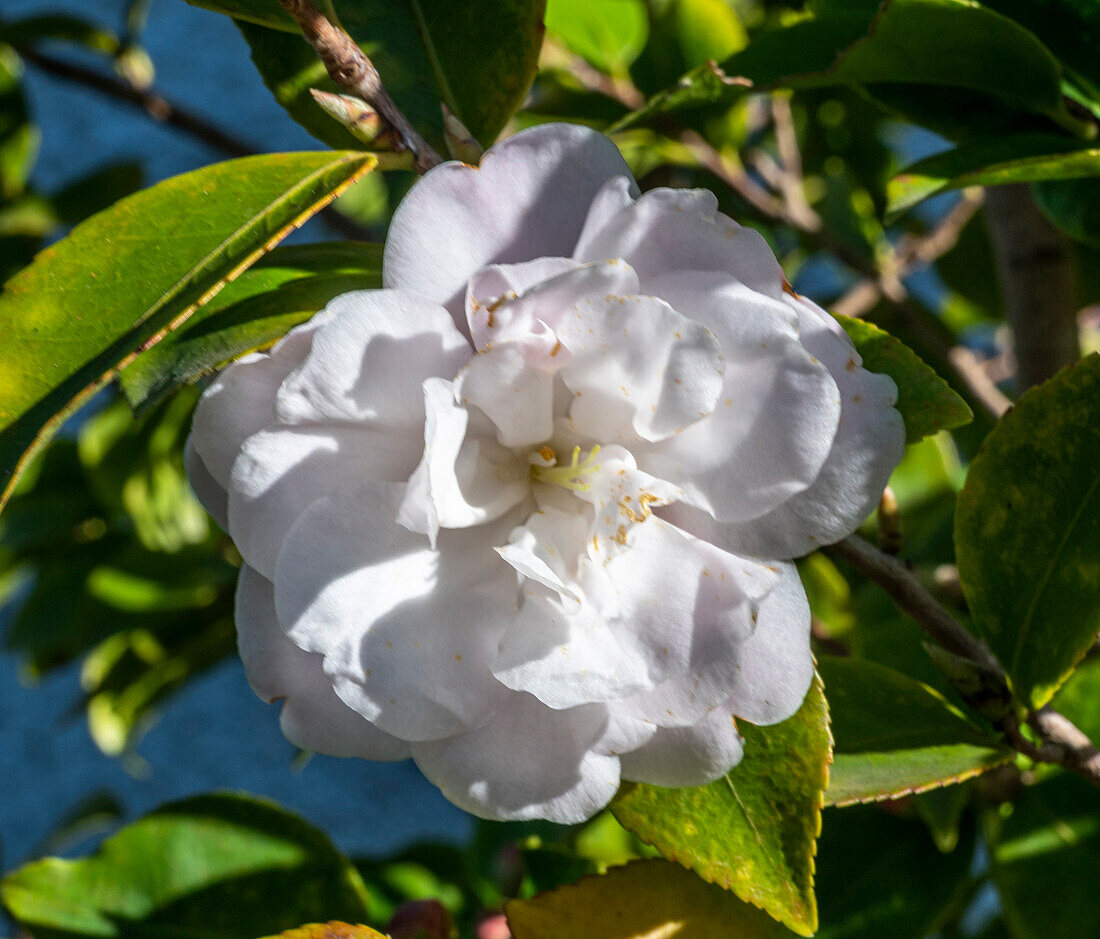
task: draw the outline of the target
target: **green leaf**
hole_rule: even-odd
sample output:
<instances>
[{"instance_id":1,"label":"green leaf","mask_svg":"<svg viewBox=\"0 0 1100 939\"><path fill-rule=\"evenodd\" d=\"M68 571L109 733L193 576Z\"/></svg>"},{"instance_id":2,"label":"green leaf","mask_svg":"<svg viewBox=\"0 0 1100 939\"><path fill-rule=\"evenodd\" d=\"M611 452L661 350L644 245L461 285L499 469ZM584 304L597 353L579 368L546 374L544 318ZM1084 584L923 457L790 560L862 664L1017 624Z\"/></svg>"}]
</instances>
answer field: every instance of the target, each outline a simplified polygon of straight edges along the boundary
<instances>
[{"instance_id":1,"label":"green leaf","mask_svg":"<svg viewBox=\"0 0 1100 939\"><path fill-rule=\"evenodd\" d=\"M1005 667L1019 700L1035 708L1043 706L1068 676L1100 631L1100 444L1100 355L1092 355L1024 394L1015 407L1000 420L972 464L958 502L955 531L959 576L977 629Z\"/></svg>"},{"instance_id":2,"label":"green leaf","mask_svg":"<svg viewBox=\"0 0 1100 939\"><path fill-rule=\"evenodd\" d=\"M543 34L542 19L546 0L400 0L334 0L333 6L342 25L372 59L388 91L412 123L439 151L443 152L442 104L447 106L485 147L492 143L521 103L534 77ZM277 100L314 135L336 147L363 146L318 108L309 95L309 87L337 91L316 54L294 28L284 33L285 16L274 1L224 2L213 0L201 4L233 15L244 13L242 31L251 48L253 60Z\"/></svg>"},{"instance_id":3,"label":"green leaf","mask_svg":"<svg viewBox=\"0 0 1100 939\"><path fill-rule=\"evenodd\" d=\"M1100 88L1100 59L1097 55L1097 44L1100 40L1100 5L1094 0L983 0L983 5L1015 20L1034 33L1063 63L1077 72L1091 85L1094 92Z\"/></svg>"},{"instance_id":4,"label":"green leaf","mask_svg":"<svg viewBox=\"0 0 1100 939\"><path fill-rule=\"evenodd\" d=\"M1090 739L1095 742L1100 741L1100 657L1092 656L1082 663L1062 687L1052 701L1052 707L1066 717Z\"/></svg>"},{"instance_id":5,"label":"green leaf","mask_svg":"<svg viewBox=\"0 0 1100 939\"><path fill-rule=\"evenodd\" d=\"M814 844L820 829L821 794L827 784L830 747L827 706L817 677L799 712L787 721L769 728L739 724L746 745L742 762L723 778L704 787L671 789L639 784L626 784L612 804L612 811L621 823L669 859L679 861L707 880L732 890L739 898L758 906L800 935L812 935L818 922L813 888Z\"/></svg>"},{"instance_id":6,"label":"green leaf","mask_svg":"<svg viewBox=\"0 0 1100 939\"><path fill-rule=\"evenodd\" d=\"M1100 935L1100 905L1092 901L1100 871L1100 804L1095 789L1082 779L1060 773L1026 789L1013 806L1012 812L1004 823L992 853L992 875L1002 900L1004 915L1014 939L1072 939Z\"/></svg>"},{"instance_id":7,"label":"green leaf","mask_svg":"<svg viewBox=\"0 0 1100 939\"><path fill-rule=\"evenodd\" d=\"M125 368L119 377L122 391L135 411L156 403L181 386L194 381L240 355L272 343L296 325L312 316L337 295L354 290L381 288L381 246L356 243L332 243L276 248L224 289L213 300L199 309L182 328L172 332Z\"/></svg>"},{"instance_id":8,"label":"green leaf","mask_svg":"<svg viewBox=\"0 0 1100 939\"><path fill-rule=\"evenodd\" d=\"M64 14L42 14L0 24L0 41L16 47L51 40L69 42L83 46L92 51L113 56L121 50L121 43L117 36L80 18Z\"/></svg>"},{"instance_id":9,"label":"green leaf","mask_svg":"<svg viewBox=\"0 0 1100 939\"><path fill-rule=\"evenodd\" d=\"M132 358L182 322L226 284L342 190L377 165L374 156L357 152L280 154L251 157L210 166L173 178L129 197L77 226L69 237L40 253L33 263L10 280L0 295L0 329L5 339L5 355L0 366L0 507L27 461L72 411ZM181 219L179 227L164 224L164 219Z\"/></svg>"},{"instance_id":10,"label":"green leaf","mask_svg":"<svg viewBox=\"0 0 1100 939\"><path fill-rule=\"evenodd\" d=\"M1049 135L1013 135L971 142L921 161L908 167L890 181L887 188L887 218L896 217L920 202L940 192L972 186L987 186L1047 180L1058 180L1100 175L1100 148L1064 137Z\"/></svg>"},{"instance_id":11,"label":"green leaf","mask_svg":"<svg viewBox=\"0 0 1100 939\"><path fill-rule=\"evenodd\" d=\"M912 443L939 430L956 428L971 422L974 414L960 396L907 346L883 330L866 321L836 314L838 321L855 345L867 370L887 374L893 379L898 389L897 408L905 419L907 442Z\"/></svg>"},{"instance_id":12,"label":"green leaf","mask_svg":"<svg viewBox=\"0 0 1100 939\"><path fill-rule=\"evenodd\" d=\"M1061 181L1044 181L1033 184L1032 190L1037 204L1053 223L1071 238L1094 249L1100 248L1100 178L1081 178Z\"/></svg>"},{"instance_id":13,"label":"green leaf","mask_svg":"<svg viewBox=\"0 0 1100 939\"><path fill-rule=\"evenodd\" d=\"M730 100L749 90L761 91L776 88L808 89L844 85L906 85L957 88L988 95L1015 108L1072 124L1062 100L1058 63L1033 35L1006 17L966 0L889 0L873 18L868 10L825 11L821 16L757 35L745 49L724 62L719 70L704 65L618 123L620 129L667 111ZM950 98L943 95L943 106L950 107Z\"/></svg>"},{"instance_id":14,"label":"green leaf","mask_svg":"<svg viewBox=\"0 0 1100 939\"><path fill-rule=\"evenodd\" d=\"M603 71L617 75L623 74L645 46L649 31L649 20L644 0L548 0L545 21L547 30L559 38L573 52L581 56Z\"/></svg>"},{"instance_id":15,"label":"green leaf","mask_svg":"<svg viewBox=\"0 0 1100 939\"><path fill-rule=\"evenodd\" d=\"M659 936L681 936L695 939L781 939L792 934L764 914L667 860L639 860L526 900L513 900L506 904L507 920L514 939L562 939L566 937L589 937L603 939L652 939Z\"/></svg>"},{"instance_id":16,"label":"green leaf","mask_svg":"<svg viewBox=\"0 0 1100 939\"><path fill-rule=\"evenodd\" d=\"M357 872L320 831L270 802L241 794L215 794L191 798L161 807L107 840L95 854L78 860L44 859L27 865L8 875L0 886L0 897L13 916L39 939L148 935L236 939L279 932L305 922L336 918L354 921L366 917L365 889Z\"/></svg>"},{"instance_id":17,"label":"green leaf","mask_svg":"<svg viewBox=\"0 0 1100 939\"><path fill-rule=\"evenodd\" d=\"M819 664L829 705L834 741L834 758L825 799L832 806L892 798L960 781L1009 760L1013 753L965 719L936 690L889 668L866 660L823 658Z\"/></svg>"},{"instance_id":18,"label":"green leaf","mask_svg":"<svg viewBox=\"0 0 1100 939\"><path fill-rule=\"evenodd\" d=\"M938 932L947 913L958 903L967 885L967 872L974 856L975 826L971 821L964 826L959 846L947 855L938 851L924 824L913 818L900 817L877 806L859 806L826 813L818 853L818 893L821 904L821 926L816 939L882 939L886 937L921 937Z\"/></svg>"}]
</instances>

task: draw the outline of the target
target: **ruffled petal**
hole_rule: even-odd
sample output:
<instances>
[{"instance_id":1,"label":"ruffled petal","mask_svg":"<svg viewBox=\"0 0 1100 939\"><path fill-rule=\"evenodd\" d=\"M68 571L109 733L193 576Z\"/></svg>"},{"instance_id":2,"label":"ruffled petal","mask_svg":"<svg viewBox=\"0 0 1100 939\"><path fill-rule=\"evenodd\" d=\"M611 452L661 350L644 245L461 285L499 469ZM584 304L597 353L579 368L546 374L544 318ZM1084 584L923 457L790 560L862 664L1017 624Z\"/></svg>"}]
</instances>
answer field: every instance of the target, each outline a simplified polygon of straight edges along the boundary
<instances>
[{"instance_id":1,"label":"ruffled petal","mask_svg":"<svg viewBox=\"0 0 1100 939\"><path fill-rule=\"evenodd\" d=\"M611 800L619 786L619 758L594 751L607 727L606 709L595 705L554 712L529 695L513 694L502 704L490 724L461 736L413 745L413 757L424 774L456 805L480 817L498 820L524 820L540 818L571 825L591 817Z\"/></svg>"},{"instance_id":2,"label":"ruffled petal","mask_svg":"<svg viewBox=\"0 0 1100 939\"><path fill-rule=\"evenodd\" d=\"M341 699L383 730L407 740L433 739L465 732L484 723L507 693L490 672L501 633L516 611L515 573L493 550L524 515L518 511L496 522L470 529L440 531L437 551L421 536L394 522L405 486L389 483L372 483L315 501L299 518L285 540L276 565L275 596L279 619L290 638L303 649L325 655L325 670Z\"/></svg>"},{"instance_id":3,"label":"ruffled petal","mask_svg":"<svg viewBox=\"0 0 1100 939\"><path fill-rule=\"evenodd\" d=\"M581 435L604 442L660 441L701 420L713 411L723 384L724 361L716 339L706 327L683 316L663 301L652 297L588 296L553 328L572 358L560 374L575 398L568 413L573 430Z\"/></svg>"},{"instance_id":4,"label":"ruffled petal","mask_svg":"<svg viewBox=\"0 0 1100 939\"><path fill-rule=\"evenodd\" d=\"M389 289L346 293L332 300L324 311L331 317L316 333L310 353L280 387L274 408L280 422L289 424L353 421L376 429L423 428L424 414L421 384L428 377L452 378L473 352L443 307L414 294Z\"/></svg>"},{"instance_id":5,"label":"ruffled petal","mask_svg":"<svg viewBox=\"0 0 1100 939\"><path fill-rule=\"evenodd\" d=\"M303 360L310 350L315 333L331 318L329 313L321 312L307 322L292 330L267 353L253 353L240 358L216 375L202 396L193 415L190 442L207 470L220 487L227 489L231 469L244 440L275 421L274 404L277 391L286 378Z\"/></svg>"},{"instance_id":6,"label":"ruffled petal","mask_svg":"<svg viewBox=\"0 0 1100 939\"><path fill-rule=\"evenodd\" d=\"M329 424L294 427L273 427L250 436L244 443L231 472L228 499L229 532L245 560L267 578L274 578L277 555L292 525L314 500L346 488L355 488L367 481L404 481L416 466L423 445L419 434L410 430L403 433L373 430L366 426Z\"/></svg>"},{"instance_id":7,"label":"ruffled petal","mask_svg":"<svg viewBox=\"0 0 1100 939\"><path fill-rule=\"evenodd\" d=\"M397 519L398 523L414 531L427 534L434 546L439 528L467 528L496 519L528 497L530 486L528 466L490 436L486 426L479 435L469 424L479 416L454 403L454 383L430 378L423 386L426 414L424 455L407 488Z\"/></svg>"},{"instance_id":8,"label":"ruffled petal","mask_svg":"<svg viewBox=\"0 0 1100 939\"><path fill-rule=\"evenodd\" d=\"M571 256L593 199L606 181L617 176L631 177L625 161L610 139L594 130L574 124L553 123L536 126L506 139L488 151L478 168L451 161L431 170L412 189L395 212L386 243L383 266L385 286L416 291L443 305L461 322L466 283L477 270L494 263L512 263L547 257Z\"/></svg>"},{"instance_id":9,"label":"ruffled petal","mask_svg":"<svg viewBox=\"0 0 1100 939\"><path fill-rule=\"evenodd\" d=\"M526 341L533 336L541 336L547 328L552 333L583 300L595 296L626 296L638 293L639 281L631 267L616 258L588 264L566 261L562 270L542 280L526 283L539 272L540 262L517 265L496 265L479 271L470 282L467 300L469 323L475 347L482 352L492 344L508 341ZM544 367L556 370L564 366L564 360L554 358L543 362ZM511 282L523 286L500 291ZM544 272L549 274L555 266L546 265Z\"/></svg>"},{"instance_id":10,"label":"ruffled petal","mask_svg":"<svg viewBox=\"0 0 1100 939\"><path fill-rule=\"evenodd\" d=\"M877 504L890 475L905 453L905 424L896 408L897 388L888 376L868 372L847 336L829 315L804 301L799 303L802 342L811 353L827 365L840 392L841 408L837 433L824 464L811 485L758 518L738 524L720 525L701 513L694 513L679 504L664 511L676 524L735 553L759 557L798 557L839 540L854 532Z\"/></svg>"},{"instance_id":11,"label":"ruffled petal","mask_svg":"<svg viewBox=\"0 0 1100 939\"><path fill-rule=\"evenodd\" d=\"M728 708L714 708L699 724L685 727L659 727L645 744L621 756L622 779L666 787L702 786L715 781L740 762L743 755L743 739Z\"/></svg>"},{"instance_id":12,"label":"ruffled petal","mask_svg":"<svg viewBox=\"0 0 1100 939\"><path fill-rule=\"evenodd\" d=\"M653 518L636 528L637 539L629 552L612 561L607 570L621 597L623 623L633 623L633 630L650 638L649 652L669 677L654 688L623 699L622 705L634 719L650 721L661 726L691 726L700 722L709 711L723 703L738 679L745 642L753 635L761 603L779 583L780 571L778 565L765 565L727 553Z\"/></svg>"},{"instance_id":13,"label":"ruffled petal","mask_svg":"<svg viewBox=\"0 0 1100 939\"><path fill-rule=\"evenodd\" d=\"M408 743L382 732L340 700L323 672L321 657L303 651L285 636L277 620L271 583L245 564L241 571L236 597L236 618L239 650L251 688L265 702L284 701L280 717L282 731L289 741L302 749L334 756L389 761L404 759L411 755Z\"/></svg>"},{"instance_id":14,"label":"ruffled petal","mask_svg":"<svg viewBox=\"0 0 1100 939\"><path fill-rule=\"evenodd\" d=\"M658 295L649 285L650 279L669 272L718 271L732 276L741 283L774 299L782 298L785 279L773 252L760 234L733 221L718 210L717 198L710 191L659 188L646 192L634 202L620 184L612 181L596 200L572 256L581 262L619 257L631 265L640 276L642 293Z\"/></svg>"},{"instance_id":15,"label":"ruffled petal","mask_svg":"<svg viewBox=\"0 0 1100 939\"><path fill-rule=\"evenodd\" d=\"M741 646L738 671L729 685L729 697L724 706L731 712L755 724L764 725L778 723L794 715L800 707L813 678L814 667L810 641L810 612L807 597L794 564L776 562L773 566L779 569L779 581L760 604L752 634Z\"/></svg>"},{"instance_id":16,"label":"ruffled petal","mask_svg":"<svg viewBox=\"0 0 1100 939\"><path fill-rule=\"evenodd\" d=\"M737 666L740 645L751 635L757 599L769 592L777 576L762 566L736 558L681 533L653 516L632 529L630 548L601 565L583 557L575 573L562 579L580 595L579 602L541 586L526 585L523 606L502 641L494 672L507 686L531 693L551 707L564 708L591 702L610 703L624 698L637 705L627 715L661 724L691 725L725 699ZM553 545L555 523L550 512L531 517L525 525L540 542Z\"/></svg>"},{"instance_id":17,"label":"ruffled petal","mask_svg":"<svg viewBox=\"0 0 1100 939\"><path fill-rule=\"evenodd\" d=\"M184 467L192 489L202 505L224 531L228 528L228 497L226 491L212 475L195 449L193 440L189 435L184 448Z\"/></svg>"},{"instance_id":18,"label":"ruffled petal","mask_svg":"<svg viewBox=\"0 0 1100 939\"><path fill-rule=\"evenodd\" d=\"M549 439L553 431L554 376L552 372L535 366L529 361L530 343L509 342L497 344L474 357L459 374L455 383L455 393L462 403L479 407L494 425L497 440L506 447L520 448L534 445ZM546 356L553 355L554 337L549 333L540 344Z\"/></svg>"},{"instance_id":19,"label":"ruffled petal","mask_svg":"<svg viewBox=\"0 0 1100 939\"><path fill-rule=\"evenodd\" d=\"M680 275L659 278L657 285L683 313L707 324L720 339L725 357L725 373L718 405L712 414L677 435L654 446L634 448L640 467L683 488L685 501L722 521L737 522L759 517L810 486L817 477L832 448L840 416L840 396L830 371L801 344L792 312L781 303L768 299L721 274Z\"/></svg>"}]
</instances>

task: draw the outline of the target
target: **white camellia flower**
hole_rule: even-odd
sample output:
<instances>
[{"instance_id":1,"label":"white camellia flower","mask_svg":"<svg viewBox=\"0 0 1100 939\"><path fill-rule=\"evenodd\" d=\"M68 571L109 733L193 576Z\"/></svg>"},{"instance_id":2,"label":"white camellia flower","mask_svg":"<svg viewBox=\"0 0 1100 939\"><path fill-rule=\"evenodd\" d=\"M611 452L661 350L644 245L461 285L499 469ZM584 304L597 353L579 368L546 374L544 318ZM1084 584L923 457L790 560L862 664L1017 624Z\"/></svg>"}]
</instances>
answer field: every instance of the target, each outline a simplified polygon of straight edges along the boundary
<instances>
[{"instance_id":1,"label":"white camellia flower","mask_svg":"<svg viewBox=\"0 0 1100 939\"><path fill-rule=\"evenodd\" d=\"M236 601L240 650L252 687L266 701L283 700L281 727L291 742L310 751L380 760L411 758L451 801L482 817L577 822L605 807L624 779L670 786L703 785L728 771L743 755L735 718L766 725L795 714L812 679L808 604L791 559L850 534L874 506L905 445L893 381L868 371L833 318L792 292L763 237L720 214L710 192L660 189L641 195L612 141L584 127L551 123L517 134L489 150L479 167L444 163L419 180L394 217L383 261L386 289L345 294L263 354L245 356L214 379L197 409L187 455L192 484L245 558Z\"/></svg>"}]
</instances>

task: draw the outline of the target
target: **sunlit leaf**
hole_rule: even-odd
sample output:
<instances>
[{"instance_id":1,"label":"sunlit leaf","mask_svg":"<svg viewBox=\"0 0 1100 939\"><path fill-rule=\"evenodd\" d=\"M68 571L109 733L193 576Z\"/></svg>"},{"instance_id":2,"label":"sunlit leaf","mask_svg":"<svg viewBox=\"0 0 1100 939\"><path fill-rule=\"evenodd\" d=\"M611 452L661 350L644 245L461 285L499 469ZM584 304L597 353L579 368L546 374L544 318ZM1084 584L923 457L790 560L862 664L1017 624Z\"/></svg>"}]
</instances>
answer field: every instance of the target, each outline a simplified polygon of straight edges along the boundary
<instances>
[{"instance_id":1,"label":"sunlit leaf","mask_svg":"<svg viewBox=\"0 0 1100 939\"><path fill-rule=\"evenodd\" d=\"M831 748L827 706L817 678L799 712L787 721L770 727L757 727L741 722L738 726L746 741L743 761L723 778L705 787L673 789L637 784L625 785L611 806L620 822L667 857L685 865L707 880L728 888L742 899L760 907L800 935L812 935L817 925L817 909L813 891L814 847L818 832Z\"/></svg>"},{"instance_id":2,"label":"sunlit leaf","mask_svg":"<svg viewBox=\"0 0 1100 939\"><path fill-rule=\"evenodd\" d=\"M340 190L374 167L375 158L364 153L299 153L251 157L210 166L171 179L125 199L76 227L68 238L42 252L33 263L10 280L0 295L0 330L4 333L6 355L0 363L0 505L6 500L21 468L70 412L145 347L176 326L295 227L330 201ZM163 224L165 219L179 219L179 226Z\"/></svg>"},{"instance_id":3,"label":"sunlit leaf","mask_svg":"<svg viewBox=\"0 0 1100 939\"><path fill-rule=\"evenodd\" d=\"M764 913L676 865L660 859L638 861L525 900L511 900L505 907L513 939L563 939L567 937L589 937L597 939L653 939L677 936L694 939L781 939L792 934Z\"/></svg>"},{"instance_id":4,"label":"sunlit leaf","mask_svg":"<svg viewBox=\"0 0 1100 939\"><path fill-rule=\"evenodd\" d=\"M0 885L0 897L11 914L37 937L201 936L205 939L230 939L274 933L328 917L354 921L366 918L365 891L357 872L321 832L273 803L244 795L220 794L196 797L165 805L109 838L95 854L75 861L50 858L33 862L9 874Z\"/></svg>"},{"instance_id":5,"label":"sunlit leaf","mask_svg":"<svg viewBox=\"0 0 1100 939\"><path fill-rule=\"evenodd\" d=\"M1009 760L1013 754L967 720L931 687L869 660L826 658L818 662L829 704L834 740L834 758L825 799L832 806L894 797L960 781Z\"/></svg>"}]
</instances>

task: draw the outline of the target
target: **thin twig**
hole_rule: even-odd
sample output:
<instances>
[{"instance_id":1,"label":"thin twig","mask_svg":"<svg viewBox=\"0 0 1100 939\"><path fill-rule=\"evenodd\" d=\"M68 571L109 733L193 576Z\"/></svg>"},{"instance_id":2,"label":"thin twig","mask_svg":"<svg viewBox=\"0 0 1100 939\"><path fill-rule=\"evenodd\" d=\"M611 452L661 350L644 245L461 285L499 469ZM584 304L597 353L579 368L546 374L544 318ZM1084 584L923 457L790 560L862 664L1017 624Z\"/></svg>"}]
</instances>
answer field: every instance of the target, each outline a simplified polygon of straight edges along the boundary
<instances>
[{"instance_id":1,"label":"thin twig","mask_svg":"<svg viewBox=\"0 0 1100 939\"><path fill-rule=\"evenodd\" d=\"M894 601L898 607L917 623L927 636L947 651L966 660L999 684L1005 683L1003 669L988 647L956 621L918 580L897 560L884 554L862 539L854 535L825 549L827 553L846 562L880 586ZM1100 753L1087 736L1062 714L1046 707L1026 714L1026 721L1038 739L1032 742L1023 732L1016 714L1010 708L998 724L1007 743L1014 749L1035 761L1058 764L1100 787Z\"/></svg>"},{"instance_id":2,"label":"thin twig","mask_svg":"<svg viewBox=\"0 0 1100 939\"><path fill-rule=\"evenodd\" d=\"M968 386L974 395L993 416L1000 417L1012 406L1011 400L999 389L974 352L964 346L956 346L947 353L949 360L959 374L964 375Z\"/></svg>"},{"instance_id":3,"label":"thin twig","mask_svg":"<svg viewBox=\"0 0 1100 939\"><path fill-rule=\"evenodd\" d=\"M90 87L108 96L141 108L155 121L180 129L213 148L235 157L255 155L260 151L154 91L138 89L124 81L88 68L68 62L20 45L16 50L20 57L43 71L60 78Z\"/></svg>"},{"instance_id":4,"label":"thin twig","mask_svg":"<svg viewBox=\"0 0 1100 939\"><path fill-rule=\"evenodd\" d=\"M875 582L893 599L900 609L911 617L933 641L949 652L966 659L992 675L1002 674L1002 668L987 646L958 623L939 603L934 597L906 568L902 562L881 552L862 538L854 535L827 548L826 552L844 561Z\"/></svg>"},{"instance_id":5,"label":"thin twig","mask_svg":"<svg viewBox=\"0 0 1100 939\"><path fill-rule=\"evenodd\" d=\"M383 87L380 76L372 62L349 35L333 23L308 0L279 0L279 4L296 22L307 40L317 52L331 78L344 90L360 98L376 110L395 132L400 147L413 153L416 172L423 173L442 162L442 158L418 133Z\"/></svg>"}]
</instances>

